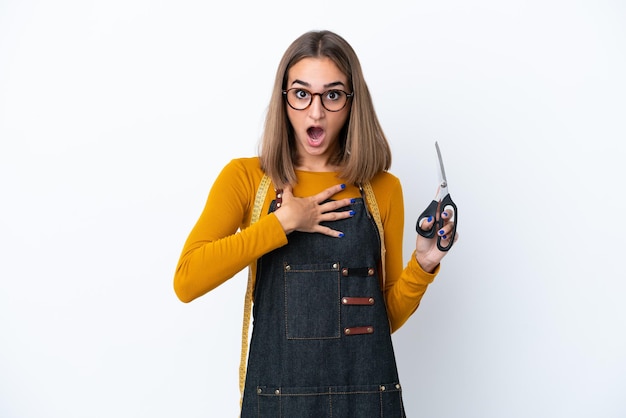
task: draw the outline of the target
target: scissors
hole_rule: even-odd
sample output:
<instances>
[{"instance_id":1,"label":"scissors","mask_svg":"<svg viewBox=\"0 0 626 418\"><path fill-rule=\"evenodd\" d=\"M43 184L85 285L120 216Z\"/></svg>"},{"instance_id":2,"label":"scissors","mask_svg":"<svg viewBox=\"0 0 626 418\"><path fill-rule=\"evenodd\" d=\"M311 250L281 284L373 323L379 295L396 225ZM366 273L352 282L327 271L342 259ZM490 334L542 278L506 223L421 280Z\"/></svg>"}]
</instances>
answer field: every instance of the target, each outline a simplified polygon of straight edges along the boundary
<instances>
[{"instance_id":1,"label":"scissors","mask_svg":"<svg viewBox=\"0 0 626 418\"><path fill-rule=\"evenodd\" d=\"M448 191L448 185L442 158L440 150L437 141L435 143L439 164L439 186L436 197L422 213L418 218L416 226L416 230L419 235L427 238L431 238L442 228L444 223L442 215L443 211L450 207L453 209L454 213L452 218L454 225L449 238L449 244L445 247L441 245L442 236L437 235L437 248L442 251L447 251L452 247L456 233L456 229L458 213L456 205L452 200ZM421 221L430 217L435 220L433 227L427 231L423 230L420 226Z\"/></svg>"}]
</instances>

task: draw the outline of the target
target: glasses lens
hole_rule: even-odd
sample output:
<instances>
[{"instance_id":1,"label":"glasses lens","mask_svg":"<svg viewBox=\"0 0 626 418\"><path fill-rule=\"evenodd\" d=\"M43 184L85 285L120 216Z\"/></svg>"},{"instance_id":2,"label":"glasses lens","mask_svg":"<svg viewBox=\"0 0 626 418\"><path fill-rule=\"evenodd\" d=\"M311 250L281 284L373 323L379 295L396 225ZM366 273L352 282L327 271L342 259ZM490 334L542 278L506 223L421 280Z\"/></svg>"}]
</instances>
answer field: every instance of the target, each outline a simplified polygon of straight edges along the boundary
<instances>
[{"instance_id":1,"label":"glasses lens","mask_svg":"<svg viewBox=\"0 0 626 418\"><path fill-rule=\"evenodd\" d=\"M330 111L339 111L345 106L347 99L346 93L341 90L330 90L322 94L322 101L325 108Z\"/></svg>"},{"instance_id":2,"label":"glasses lens","mask_svg":"<svg viewBox=\"0 0 626 418\"><path fill-rule=\"evenodd\" d=\"M294 88L287 90L286 98L290 106L297 110L303 110L307 108L310 104L312 100L311 93L306 90Z\"/></svg>"}]
</instances>

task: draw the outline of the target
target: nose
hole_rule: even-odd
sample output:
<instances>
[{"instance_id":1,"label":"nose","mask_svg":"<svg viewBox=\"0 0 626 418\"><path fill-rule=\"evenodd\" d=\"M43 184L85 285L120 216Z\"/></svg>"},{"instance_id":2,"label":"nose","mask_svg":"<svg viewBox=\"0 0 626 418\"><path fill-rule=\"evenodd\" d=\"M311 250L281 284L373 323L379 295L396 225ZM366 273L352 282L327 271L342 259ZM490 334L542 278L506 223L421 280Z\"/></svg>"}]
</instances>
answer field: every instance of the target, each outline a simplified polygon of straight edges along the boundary
<instances>
[{"instance_id":1,"label":"nose","mask_svg":"<svg viewBox=\"0 0 626 418\"><path fill-rule=\"evenodd\" d=\"M314 119L319 119L323 117L324 115L324 110L325 110L322 104L322 98L320 94L317 94L312 97L312 101L310 106L309 109L309 116Z\"/></svg>"}]
</instances>

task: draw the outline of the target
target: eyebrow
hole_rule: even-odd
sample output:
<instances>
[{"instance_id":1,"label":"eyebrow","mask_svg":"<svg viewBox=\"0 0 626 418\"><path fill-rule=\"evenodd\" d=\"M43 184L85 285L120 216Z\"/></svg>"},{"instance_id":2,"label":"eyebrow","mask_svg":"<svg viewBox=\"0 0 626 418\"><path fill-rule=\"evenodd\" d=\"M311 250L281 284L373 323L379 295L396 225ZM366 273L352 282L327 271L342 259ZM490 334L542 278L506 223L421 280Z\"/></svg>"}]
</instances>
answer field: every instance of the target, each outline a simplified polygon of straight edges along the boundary
<instances>
[{"instance_id":1,"label":"eyebrow","mask_svg":"<svg viewBox=\"0 0 626 418\"><path fill-rule=\"evenodd\" d=\"M323 87L326 88L341 86L345 87L344 83L340 81L336 81L324 85ZM307 82L297 79L293 81L291 85L299 84L310 88L311 84Z\"/></svg>"}]
</instances>

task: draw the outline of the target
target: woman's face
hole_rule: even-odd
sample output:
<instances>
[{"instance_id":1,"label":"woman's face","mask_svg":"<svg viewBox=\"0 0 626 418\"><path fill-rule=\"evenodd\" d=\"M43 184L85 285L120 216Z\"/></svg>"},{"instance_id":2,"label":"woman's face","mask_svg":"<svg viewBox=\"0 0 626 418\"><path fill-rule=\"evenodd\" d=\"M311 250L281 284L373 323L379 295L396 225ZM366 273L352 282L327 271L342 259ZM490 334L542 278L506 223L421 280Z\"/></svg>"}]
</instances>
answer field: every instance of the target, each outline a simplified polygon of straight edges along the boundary
<instances>
[{"instance_id":1,"label":"woman's face","mask_svg":"<svg viewBox=\"0 0 626 418\"><path fill-rule=\"evenodd\" d=\"M307 105L309 98L313 98L310 105L302 110L297 110L285 103L289 120L294 130L299 169L314 171L333 171L337 169L328 165L329 157L339 152L339 143L338 138L350 112L351 100L343 95L342 91L348 93L352 93L346 75L342 73L332 60L325 58L305 58L296 63L289 71L286 88L288 101L296 107L301 108ZM342 109L334 112L327 109L336 110L345 99L347 103ZM320 96L316 93L325 93Z\"/></svg>"}]
</instances>

